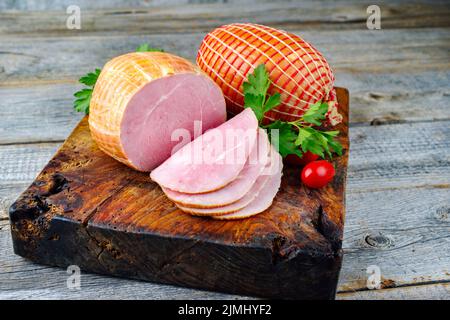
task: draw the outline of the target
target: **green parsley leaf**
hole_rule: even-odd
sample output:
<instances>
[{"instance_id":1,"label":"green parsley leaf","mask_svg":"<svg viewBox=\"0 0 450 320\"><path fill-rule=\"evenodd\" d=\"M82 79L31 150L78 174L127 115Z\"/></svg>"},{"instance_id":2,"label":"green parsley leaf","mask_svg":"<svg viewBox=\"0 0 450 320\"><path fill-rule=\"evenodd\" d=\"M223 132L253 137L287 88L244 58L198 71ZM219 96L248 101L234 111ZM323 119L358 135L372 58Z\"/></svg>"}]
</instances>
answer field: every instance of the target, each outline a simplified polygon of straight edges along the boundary
<instances>
[{"instance_id":1,"label":"green parsley leaf","mask_svg":"<svg viewBox=\"0 0 450 320\"><path fill-rule=\"evenodd\" d=\"M87 86L89 88L84 88L74 94L77 99L74 102L74 109L78 112L84 112L85 114L89 114L89 107L93 89L102 69L95 69L95 71L88 73L80 78L79 82Z\"/></svg>"},{"instance_id":2,"label":"green parsley leaf","mask_svg":"<svg viewBox=\"0 0 450 320\"><path fill-rule=\"evenodd\" d=\"M270 84L269 75L264 64L260 64L260 65L256 67L253 73L249 75L248 80L248 81L256 91L257 94L262 94L267 93L267 90Z\"/></svg>"},{"instance_id":3,"label":"green parsley leaf","mask_svg":"<svg viewBox=\"0 0 450 320\"><path fill-rule=\"evenodd\" d=\"M320 126L325 118L328 111L328 104L324 102L319 102L314 104L304 113L300 119L290 122L285 122L278 120L268 125L262 126L267 129L272 142L279 150L280 154L284 157L290 154L294 154L300 157L306 152L309 151L324 158L325 156L332 157L332 152L342 155L342 145L333 139L339 134L339 131L321 131L312 127L311 125ZM243 82L244 100L244 106L253 110L259 122L261 122L266 112L273 109L281 103L281 95L278 93L268 96L267 92L271 82L267 71L264 64L260 64L248 78L247 82Z\"/></svg>"},{"instance_id":4,"label":"green parsley leaf","mask_svg":"<svg viewBox=\"0 0 450 320\"><path fill-rule=\"evenodd\" d=\"M148 45L150 44L145 43L140 45L136 48L136 52L164 52L164 50L160 48L153 48Z\"/></svg>"},{"instance_id":5,"label":"green parsley leaf","mask_svg":"<svg viewBox=\"0 0 450 320\"><path fill-rule=\"evenodd\" d=\"M100 75L101 69L96 68L94 72L87 73L87 74L79 79L79 82L86 85L87 86L94 86L97 80L99 75Z\"/></svg>"},{"instance_id":6,"label":"green parsley leaf","mask_svg":"<svg viewBox=\"0 0 450 320\"><path fill-rule=\"evenodd\" d=\"M323 131L323 134L328 136L333 137L337 136L339 133L339 131L335 130L337 131Z\"/></svg>"},{"instance_id":7,"label":"green parsley leaf","mask_svg":"<svg viewBox=\"0 0 450 320\"><path fill-rule=\"evenodd\" d=\"M340 156L342 155L343 148L341 144L338 142L331 139L329 139L328 142L328 144L333 150L335 152Z\"/></svg>"},{"instance_id":8,"label":"green parsley leaf","mask_svg":"<svg viewBox=\"0 0 450 320\"><path fill-rule=\"evenodd\" d=\"M283 122L278 120L265 127L270 130L268 130L270 140L275 147L278 147L278 152L284 157L290 154L295 154L300 157L302 156L302 152L299 147L294 143L297 137L297 133L293 130L291 125L285 122Z\"/></svg>"},{"instance_id":9,"label":"green parsley leaf","mask_svg":"<svg viewBox=\"0 0 450 320\"><path fill-rule=\"evenodd\" d=\"M307 126L303 126L296 122L285 122L277 120L277 121L265 126L271 138L272 143L276 146L278 146L280 154L284 157L291 153L300 156L304 153L309 152L316 154L323 158L327 155L330 159L332 156L332 152L336 152L338 155L342 155L342 145L333 139L340 131L323 131ZM279 130L278 134L273 134L272 129L277 129Z\"/></svg>"},{"instance_id":10,"label":"green parsley leaf","mask_svg":"<svg viewBox=\"0 0 450 320\"><path fill-rule=\"evenodd\" d=\"M305 141L306 140L311 136L311 133L305 128L300 128L297 130L299 130L297 138L295 142L296 146L301 146Z\"/></svg>"},{"instance_id":11,"label":"green parsley leaf","mask_svg":"<svg viewBox=\"0 0 450 320\"><path fill-rule=\"evenodd\" d=\"M261 64L255 68L253 73L248 76L247 82L243 82L244 102L244 107L252 109L257 117L258 121L261 122L264 116L264 113L274 108L279 105L281 101L281 97L279 93L275 93L275 94L267 97L267 92L269 88L271 82L269 78L269 73L268 73L264 64Z\"/></svg>"},{"instance_id":12,"label":"green parsley leaf","mask_svg":"<svg viewBox=\"0 0 450 320\"><path fill-rule=\"evenodd\" d=\"M269 96L269 97L266 101L265 105L264 106L264 113L272 109L277 106L281 103L281 95L278 93L273 94L275 95Z\"/></svg>"},{"instance_id":13,"label":"green parsley leaf","mask_svg":"<svg viewBox=\"0 0 450 320\"><path fill-rule=\"evenodd\" d=\"M260 95L255 95L251 93L246 93L244 97L244 102L246 107L250 107L254 112L259 122L260 121L261 121L264 115L264 112L261 107L263 105L264 101L264 96Z\"/></svg>"},{"instance_id":14,"label":"green parsley leaf","mask_svg":"<svg viewBox=\"0 0 450 320\"><path fill-rule=\"evenodd\" d=\"M89 107L92 93L92 89L82 89L73 95L77 98L74 103L74 107L77 112L84 112L85 114L89 114Z\"/></svg>"},{"instance_id":15,"label":"green parsley leaf","mask_svg":"<svg viewBox=\"0 0 450 320\"><path fill-rule=\"evenodd\" d=\"M302 117L305 122L319 126L325 118L325 115L328 110L328 104L319 102L310 107L304 114Z\"/></svg>"}]
</instances>

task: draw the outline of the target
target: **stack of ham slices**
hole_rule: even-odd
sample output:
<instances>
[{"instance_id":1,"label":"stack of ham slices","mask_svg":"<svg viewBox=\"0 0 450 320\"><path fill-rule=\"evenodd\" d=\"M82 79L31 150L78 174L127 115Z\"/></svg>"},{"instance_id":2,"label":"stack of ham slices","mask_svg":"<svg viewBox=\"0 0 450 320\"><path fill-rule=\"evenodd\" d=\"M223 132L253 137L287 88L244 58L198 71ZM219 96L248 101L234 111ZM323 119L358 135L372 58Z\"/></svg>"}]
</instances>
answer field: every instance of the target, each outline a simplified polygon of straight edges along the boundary
<instances>
[{"instance_id":1,"label":"stack of ham slices","mask_svg":"<svg viewBox=\"0 0 450 320\"><path fill-rule=\"evenodd\" d=\"M246 109L238 115L219 126L208 131L180 149L158 167L152 171L151 178L160 185L167 196L182 210L193 215L209 216L215 219L227 220L245 218L258 214L270 207L281 183L282 169L282 160L280 155L271 145L265 130L258 128L258 122L255 115L251 109Z\"/></svg>"}]
</instances>

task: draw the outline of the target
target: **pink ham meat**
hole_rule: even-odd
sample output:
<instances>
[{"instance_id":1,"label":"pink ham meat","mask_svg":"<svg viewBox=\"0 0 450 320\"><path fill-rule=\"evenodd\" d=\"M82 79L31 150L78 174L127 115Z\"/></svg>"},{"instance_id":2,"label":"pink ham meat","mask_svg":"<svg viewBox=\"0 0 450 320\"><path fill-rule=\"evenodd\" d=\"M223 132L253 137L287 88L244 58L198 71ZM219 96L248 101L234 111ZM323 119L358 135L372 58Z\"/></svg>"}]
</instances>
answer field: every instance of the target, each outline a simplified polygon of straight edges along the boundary
<instances>
[{"instance_id":1,"label":"pink ham meat","mask_svg":"<svg viewBox=\"0 0 450 320\"><path fill-rule=\"evenodd\" d=\"M281 184L282 170L281 170L270 176L269 181L265 184L263 188L255 198L252 202L243 208L235 212L228 214L211 216L212 218L222 220L232 220L246 218L253 216L262 212L270 207L279 189Z\"/></svg>"},{"instance_id":2,"label":"pink ham meat","mask_svg":"<svg viewBox=\"0 0 450 320\"><path fill-rule=\"evenodd\" d=\"M151 172L151 178L161 186L167 189L179 192L193 194L209 192L220 189L236 179L243 168L256 141L258 124L257 118L251 109L247 108L238 115L219 126L208 131L179 150L157 168Z\"/></svg>"},{"instance_id":3,"label":"pink ham meat","mask_svg":"<svg viewBox=\"0 0 450 320\"><path fill-rule=\"evenodd\" d=\"M123 116L121 127L121 140L125 153L130 161L138 168L143 171L148 171L153 169L171 156L173 149L180 146L180 141L172 135L176 130L188 131L192 138L195 132L195 122L201 124L201 131L216 127L225 122L226 116L223 98L219 89L204 76L188 73L169 76L153 81L148 84L135 94L128 104L127 109Z\"/></svg>"},{"instance_id":4,"label":"pink ham meat","mask_svg":"<svg viewBox=\"0 0 450 320\"><path fill-rule=\"evenodd\" d=\"M222 215L235 212L241 210L252 202L259 194L270 180L273 174L278 174L279 169L278 169L281 163L281 158L277 152L274 149L271 153L271 158L270 162L266 166L266 170L264 170L247 193L241 198L237 201L228 205L223 206L219 207L209 208L191 208L178 205L179 208L185 212L200 216L213 216ZM218 191L212 193L210 194L218 193ZM272 173L274 169L276 171Z\"/></svg>"},{"instance_id":5,"label":"pink ham meat","mask_svg":"<svg viewBox=\"0 0 450 320\"><path fill-rule=\"evenodd\" d=\"M174 149L191 141L193 134L198 135L209 129L217 127L226 121L226 110L225 101L220 88L207 76L201 73L196 66L185 59L167 53L157 52L133 52L114 58L104 66L95 85L89 107L89 126L92 137L100 149L113 158L139 171L151 171L172 155ZM180 133L177 137L174 133Z\"/></svg>"},{"instance_id":6,"label":"pink ham meat","mask_svg":"<svg viewBox=\"0 0 450 320\"><path fill-rule=\"evenodd\" d=\"M270 143L265 130L259 128L258 135L258 142L254 147L244 167L236 179L224 187L213 192L197 194L192 194L182 193L163 188L163 190L170 199L183 208L183 211L190 212L188 208L208 208L224 206L231 204L237 201L247 193L263 171L269 160L269 147Z\"/></svg>"}]
</instances>

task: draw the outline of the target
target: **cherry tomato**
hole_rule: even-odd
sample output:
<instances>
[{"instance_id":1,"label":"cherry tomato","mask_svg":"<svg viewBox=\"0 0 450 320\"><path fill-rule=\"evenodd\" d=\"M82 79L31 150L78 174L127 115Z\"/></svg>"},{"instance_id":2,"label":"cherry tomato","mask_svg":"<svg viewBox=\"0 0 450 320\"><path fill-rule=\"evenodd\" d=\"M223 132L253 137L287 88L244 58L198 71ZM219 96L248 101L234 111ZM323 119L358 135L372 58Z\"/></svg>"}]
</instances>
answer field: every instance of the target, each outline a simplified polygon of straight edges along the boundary
<instances>
[{"instance_id":1,"label":"cherry tomato","mask_svg":"<svg viewBox=\"0 0 450 320\"><path fill-rule=\"evenodd\" d=\"M315 161L311 162L304 167L301 173L301 179L304 184L310 188L320 188L328 184L333 178L335 174L335 170L332 164L325 160Z\"/></svg>"},{"instance_id":2,"label":"cherry tomato","mask_svg":"<svg viewBox=\"0 0 450 320\"><path fill-rule=\"evenodd\" d=\"M319 157L318 155L314 154L309 151L305 152L302 157L296 156L298 155L292 154L289 155L285 158L286 162L287 163L293 165L304 166L309 163L318 159Z\"/></svg>"}]
</instances>

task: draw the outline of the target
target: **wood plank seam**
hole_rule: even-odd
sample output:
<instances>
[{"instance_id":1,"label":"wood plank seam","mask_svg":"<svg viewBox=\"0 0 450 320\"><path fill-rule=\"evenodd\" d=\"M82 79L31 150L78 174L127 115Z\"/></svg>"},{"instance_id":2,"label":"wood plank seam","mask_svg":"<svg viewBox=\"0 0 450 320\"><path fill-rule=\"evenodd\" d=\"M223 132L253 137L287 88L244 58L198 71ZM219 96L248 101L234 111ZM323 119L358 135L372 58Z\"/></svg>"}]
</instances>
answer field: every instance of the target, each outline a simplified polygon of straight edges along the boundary
<instances>
[{"instance_id":1,"label":"wood plank seam","mask_svg":"<svg viewBox=\"0 0 450 320\"><path fill-rule=\"evenodd\" d=\"M339 289L338 294L352 293L356 292L377 291L387 290L395 288L403 288L423 286L430 285L443 284L450 283L450 280L440 280L438 281L425 281L412 284L408 284L390 285L390 283L384 284L382 282L382 288L378 289L374 289L362 288L350 290L340 290Z\"/></svg>"}]
</instances>

